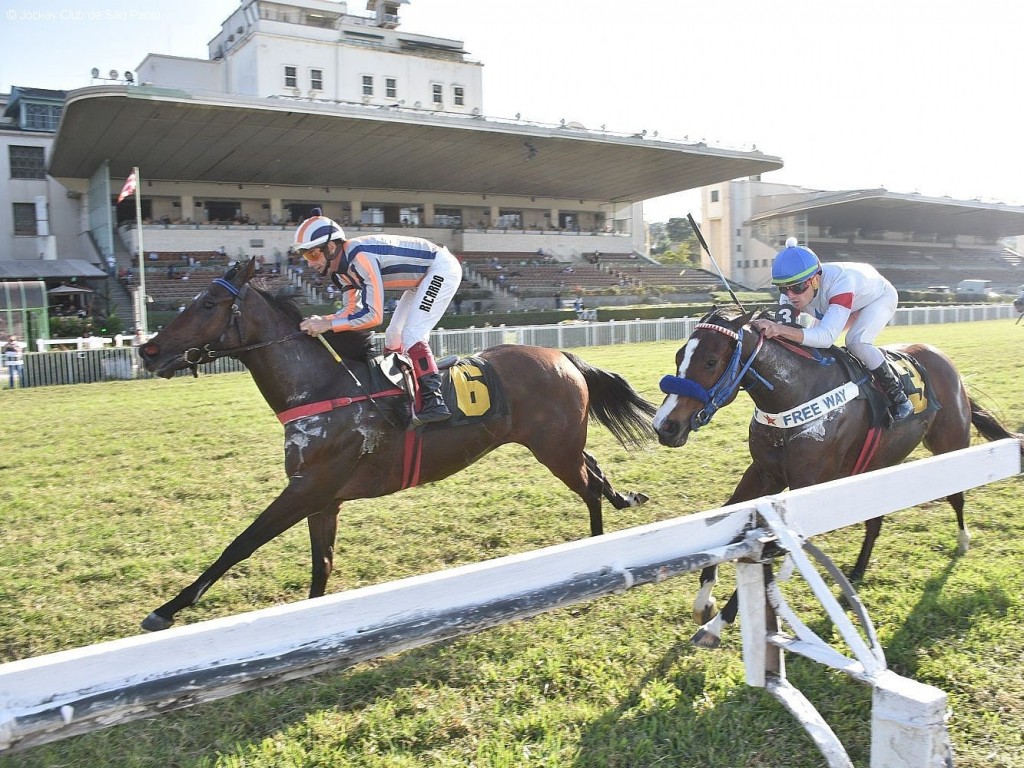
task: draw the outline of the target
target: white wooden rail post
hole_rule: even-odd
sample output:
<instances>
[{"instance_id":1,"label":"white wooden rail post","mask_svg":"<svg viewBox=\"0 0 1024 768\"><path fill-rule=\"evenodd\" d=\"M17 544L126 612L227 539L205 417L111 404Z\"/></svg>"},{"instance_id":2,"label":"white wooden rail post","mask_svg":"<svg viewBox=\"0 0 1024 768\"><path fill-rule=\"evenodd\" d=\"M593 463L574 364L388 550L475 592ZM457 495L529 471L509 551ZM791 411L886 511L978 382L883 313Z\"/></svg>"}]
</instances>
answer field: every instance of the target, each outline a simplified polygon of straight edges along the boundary
<instances>
[{"instance_id":1,"label":"white wooden rail post","mask_svg":"<svg viewBox=\"0 0 1024 768\"><path fill-rule=\"evenodd\" d=\"M1004 440L758 501L744 503L530 552L324 597L0 665L0 752L20 749L330 669L343 668L373 658L465 634L727 561L754 558L739 565L744 627L758 633L744 638L749 684L765 687L797 714L802 695L785 682L782 650L797 652L839 668L874 685L872 768L936 768L945 740L939 728L945 713L945 695L887 672L871 630L856 662L814 642L813 634L788 609L759 559L767 536L775 536L797 561L803 555L798 540L1021 473L1020 445L1014 440ZM846 766L841 745L810 705L800 723L817 718L816 742L830 751L830 766ZM859 645L843 626L846 616L829 611L848 644ZM799 637L783 637L775 625L776 613ZM917 704L913 712L902 709L907 701ZM758 529L758 516L770 527Z\"/></svg>"},{"instance_id":2,"label":"white wooden rail post","mask_svg":"<svg viewBox=\"0 0 1024 768\"><path fill-rule=\"evenodd\" d=\"M938 499L970 486L967 477L989 474L990 479L1018 474L1021 468L1020 444L1014 440L1005 440L764 499L757 501L759 531L775 538L812 590L855 657L851 659L834 650L803 623L788 606L777 584L766 577L767 564L758 559L736 563L747 684L766 689L793 714L818 746L830 768L852 768L852 764L834 732L804 696L786 680L782 650L789 650L849 674L873 687L871 768L946 768L952 764L952 751L946 726L947 695L942 690L899 676L887 669L884 654L866 612L845 577L831 563L827 563L862 622L865 635L860 634L804 552L807 537L921 503L922 493ZM940 470L908 480L908 467ZM778 631L776 615L794 632L795 638ZM858 478L869 481L871 490L858 492Z\"/></svg>"}]
</instances>

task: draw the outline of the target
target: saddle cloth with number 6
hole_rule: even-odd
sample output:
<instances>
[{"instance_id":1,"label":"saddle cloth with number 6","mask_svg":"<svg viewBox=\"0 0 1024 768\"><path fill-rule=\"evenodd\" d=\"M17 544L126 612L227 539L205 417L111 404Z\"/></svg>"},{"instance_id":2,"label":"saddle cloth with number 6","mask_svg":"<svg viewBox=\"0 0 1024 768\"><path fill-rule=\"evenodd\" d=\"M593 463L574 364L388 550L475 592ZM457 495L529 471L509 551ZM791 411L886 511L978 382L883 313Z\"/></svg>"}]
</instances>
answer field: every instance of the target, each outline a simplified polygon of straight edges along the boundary
<instances>
[{"instance_id":1,"label":"saddle cloth with number 6","mask_svg":"<svg viewBox=\"0 0 1024 768\"><path fill-rule=\"evenodd\" d=\"M500 382L492 366L484 360L474 355L448 362L451 358L438 359L438 368L443 377L441 393L452 414L449 420L435 424L424 425L426 429L467 425L502 417L508 415L508 405ZM406 356L389 353L374 359L371 369L371 376L378 390L391 384L407 391L406 378L402 369L411 370L411 364Z\"/></svg>"}]
</instances>

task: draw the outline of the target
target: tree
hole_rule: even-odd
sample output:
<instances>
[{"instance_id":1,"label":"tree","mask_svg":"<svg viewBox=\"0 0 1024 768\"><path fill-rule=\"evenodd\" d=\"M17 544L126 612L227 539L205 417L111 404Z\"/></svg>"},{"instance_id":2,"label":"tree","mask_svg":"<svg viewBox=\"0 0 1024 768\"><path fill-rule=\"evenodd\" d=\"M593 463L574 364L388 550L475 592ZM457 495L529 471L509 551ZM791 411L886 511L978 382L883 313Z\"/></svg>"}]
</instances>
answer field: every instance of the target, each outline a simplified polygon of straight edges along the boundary
<instances>
[{"instance_id":1,"label":"tree","mask_svg":"<svg viewBox=\"0 0 1024 768\"><path fill-rule=\"evenodd\" d=\"M693 230L687 218L670 218L665 226L667 234L671 242L676 243L681 243L690 240L694 235Z\"/></svg>"},{"instance_id":2,"label":"tree","mask_svg":"<svg viewBox=\"0 0 1024 768\"><path fill-rule=\"evenodd\" d=\"M694 267L699 267L700 263L699 243L688 219L675 217L666 222L658 222L650 224L651 246L651 252L661 263Z\"/></svg>"}]
</instances>

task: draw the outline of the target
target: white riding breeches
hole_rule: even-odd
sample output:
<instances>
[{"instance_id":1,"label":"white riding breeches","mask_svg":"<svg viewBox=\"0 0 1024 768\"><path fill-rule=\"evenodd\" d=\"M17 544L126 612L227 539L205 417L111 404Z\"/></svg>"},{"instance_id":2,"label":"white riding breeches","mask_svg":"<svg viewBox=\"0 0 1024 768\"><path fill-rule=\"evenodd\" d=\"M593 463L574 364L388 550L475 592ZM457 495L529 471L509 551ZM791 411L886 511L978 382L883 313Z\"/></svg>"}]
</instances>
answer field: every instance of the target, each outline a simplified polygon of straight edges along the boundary
<instances>
[{"instance_id":1,"label":"white riding breeches","mask_svg":"<svg viewBox=\"0 0 1024 768\"><path fill-rule=\"evenodd\" d=\"M438 252L431 265L418 285L404 292L400 298L385 333L385 346L389 349L399 349L406 351L418 342L428 342L430 332L438 323L454 297L462 278L461 262L445 248L441 248Z\"/></svg>"},{"instance_id":2,"label":"white riding breeches","mask_svg":"<svg viewBox=\"0 0 1024 768\"><path fill-rule=\"evenodd\" d=\"M898 293L890 284L882 296L860 309L846 333L846 347L870 370L874 370L885 361L884 355L874 344L875 339L893 317L898 303Z\"/></svg>"}]
</instances>

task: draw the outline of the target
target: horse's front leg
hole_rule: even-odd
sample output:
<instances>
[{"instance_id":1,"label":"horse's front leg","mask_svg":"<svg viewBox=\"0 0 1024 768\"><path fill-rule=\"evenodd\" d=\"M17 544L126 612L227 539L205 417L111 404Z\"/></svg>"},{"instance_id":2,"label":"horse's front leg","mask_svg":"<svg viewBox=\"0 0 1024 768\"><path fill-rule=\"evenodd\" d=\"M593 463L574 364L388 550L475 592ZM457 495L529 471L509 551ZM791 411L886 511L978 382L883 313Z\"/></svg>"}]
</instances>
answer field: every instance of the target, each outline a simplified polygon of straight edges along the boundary
<instances>
[{"instance_id":1,"label":"horse's front leg","mask_svg":"<svg viewBox=\"0 0 1024 768\"><path fill-rule=\"evenodd\" d=\"M879 517L865 521L865 535L859 555L848 577L851 582L856 583L862 579L866 571L876 541L882 528L883 518Z\"/></svg>"},{"instance_id":2,"label":"horse's front leg","mask_svg":"<svg viewBox=\"0 0 1024 768\"><path fill-rule=\"evenodd\" d=\"M733 592L720 614L713 615L716 602L712 592L717 579L717 566L709 566L701 571L701 586L694 603L693 615L695 622L702 625L690 640L693 644L701 647L715 648L720 645L722 628L734 622L737 614L738 604L737 592ZM745 501L781 491L785 486L785 481L768 472L766 467L755 462L748 467L730 498L726 501L725 506Z\"/></svg>"},{"instance_id":3,"label":"horse's front leg","mask_svg":"<svg viewBox=\"0 0 1024 768\"><path fill-rule=\"evenodd\" d=\"M701 626L712 618L716 604L716 600L713 595L713 590L717 581L718 565L713 565L702 569L700 573L700 588L694 601L693 612L693 621Z\"/></svg>"},{"instance_id":4,"label":"horse's front leg","mask_svg":"<svg viewBox=\"0 0 1024 768\"><path fill-rule=\"evenodd\" d=\"M324 509L335 494L336 483L317 481L317 476L311 473L302 475L293 475L284 491L239 535L227 547L220 556L200 577L171 600L150 613L142 623L142 628L149 631L163 630L170 627L179 611L196 603L206 591L234 565L247 558L260 547L273 539L313 512Z\"/></svg>"},{"instance_id":5,"label":"horse's front leg","mask_svg":"<svg viewBox=\"0 0 1024 768\"><path fill-rule=\"evenodd\" d=\"M334 500L322 511L309 517L307 521L311 546L312 570L309 598L324 596L327 582L333 570L338 513L340 508L340 501Z\"/></svg>"}]
</instances>

